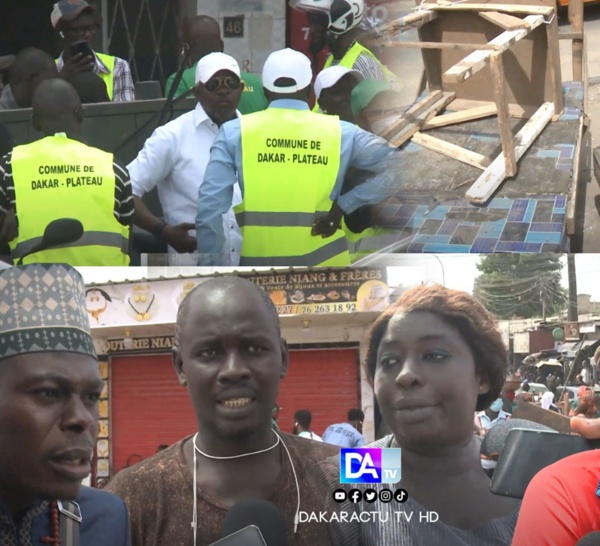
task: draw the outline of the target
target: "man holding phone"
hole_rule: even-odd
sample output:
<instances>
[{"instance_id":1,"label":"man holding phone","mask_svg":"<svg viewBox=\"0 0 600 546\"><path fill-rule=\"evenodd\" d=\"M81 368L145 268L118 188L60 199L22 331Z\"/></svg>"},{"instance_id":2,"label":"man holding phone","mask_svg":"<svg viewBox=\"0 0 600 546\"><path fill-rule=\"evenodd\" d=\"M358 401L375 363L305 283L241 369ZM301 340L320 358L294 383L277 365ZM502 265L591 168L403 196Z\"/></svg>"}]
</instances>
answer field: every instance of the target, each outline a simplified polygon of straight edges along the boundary
<instances>
[{"instance_id":1,"label":"man holding phone","mask_svg":"<svg viewBox=\"0 0 600 546\"><path fill-rule=\"evenodd\" d=\"M61 0L55 4L51 16L51 22L58 32L63 42L63 51L57 61L58 69L63 77L68 80L82 72L93 71L105 82L109 98L113 102L123 102L135 100L135 91L130 68L125 60L112 56L95 52L91 47L91 43L100 26L96 9L84 0Z\"/></svg>"}]
</instances>

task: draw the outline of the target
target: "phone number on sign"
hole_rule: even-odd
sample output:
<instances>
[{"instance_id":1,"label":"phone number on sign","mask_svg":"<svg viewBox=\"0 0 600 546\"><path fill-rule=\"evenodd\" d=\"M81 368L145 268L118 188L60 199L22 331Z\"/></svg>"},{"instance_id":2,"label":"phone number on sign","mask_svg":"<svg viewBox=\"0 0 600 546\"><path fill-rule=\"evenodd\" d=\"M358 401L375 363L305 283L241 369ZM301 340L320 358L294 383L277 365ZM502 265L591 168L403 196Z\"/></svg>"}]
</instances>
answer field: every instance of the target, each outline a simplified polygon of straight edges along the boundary
<instances>
[{"instance_id":1,"label":"phone number on sign","mask_svg":"<svg viewBox=\"0 0 600 546\"><path fill-rule=\"evenodd\" d=\"M278 313L282 315L297 314L309 314L332 313L355 312L357 307L356 302L344 303L335 304L331 303L323 304L293 305L280 305L276 306Z\"/></svg>"}]
</instances>

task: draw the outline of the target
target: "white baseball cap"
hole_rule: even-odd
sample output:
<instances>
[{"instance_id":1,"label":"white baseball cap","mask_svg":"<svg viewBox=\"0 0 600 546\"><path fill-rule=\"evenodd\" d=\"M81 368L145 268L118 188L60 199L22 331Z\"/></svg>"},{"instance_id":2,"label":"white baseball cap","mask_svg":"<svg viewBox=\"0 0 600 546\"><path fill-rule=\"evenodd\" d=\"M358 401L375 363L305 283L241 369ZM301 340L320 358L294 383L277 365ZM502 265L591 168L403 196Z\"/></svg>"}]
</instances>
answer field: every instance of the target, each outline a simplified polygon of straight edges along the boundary
<instances>
[{"instance_id":1,"label":"white baseball cap","mask_svg":"<svg viewBox=\"0 0 600 546\"><path fill-rule=\"evenodd\" d=\"M215 74L220 71L225 70L230 71L240 78L240 69L236 60L232 57L226 54L219 52L214 52L202 57L198 63L196 68L195 79L195 83L206 83Z\"/></svg>"},{"instance_id":2,"label":"white baseball cap","mask_svg":"<svg viewBox=\"0 0 600 546\"><path fill-rule=\"evenodd\" d=\"M311 63L307 56L300 52L289 48L272 52L265 62L262 73L263 87L270 91L278 93L293 93L306 88L310 85L313 76ZM274 84L280 78L287 78L295 81L295 85L282 87Z\"/></svg>"},{"instance_id":3,"label":"white baseball cap","mask_svg":"<svg viewBox=\"0 0 600 546\"><path fill-rule=\"evenodd\" d=\"M314 89L316 98L319 99L323 89L327 89L332 87L343 77L348 74L352 74L358 82L362 81L364 78L362 74L356 70L353 70L339 65L337 66L333 66L325 69L320 72L317 77L314 84Z\"/></svg>"}]
</instances>

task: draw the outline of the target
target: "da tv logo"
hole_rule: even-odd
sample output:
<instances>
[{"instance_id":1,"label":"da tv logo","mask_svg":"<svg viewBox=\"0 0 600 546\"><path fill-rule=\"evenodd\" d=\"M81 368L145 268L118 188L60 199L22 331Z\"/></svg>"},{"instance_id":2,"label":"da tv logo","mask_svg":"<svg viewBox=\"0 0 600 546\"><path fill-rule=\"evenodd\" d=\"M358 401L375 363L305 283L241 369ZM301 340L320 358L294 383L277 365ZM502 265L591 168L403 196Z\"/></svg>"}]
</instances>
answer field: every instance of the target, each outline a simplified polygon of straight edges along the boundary
<instances>
[{"instance_id":1,"label":"da tv logo","mask_svg":"<svg viewBox=\"0 0 600 546\"><path fill-rule=\"evenodd\" d=\"M394 484L399 482L401 478L401 448L342 448L340 451L340 484L370 484L377 483Z\"/></svg>"}]
</instances>

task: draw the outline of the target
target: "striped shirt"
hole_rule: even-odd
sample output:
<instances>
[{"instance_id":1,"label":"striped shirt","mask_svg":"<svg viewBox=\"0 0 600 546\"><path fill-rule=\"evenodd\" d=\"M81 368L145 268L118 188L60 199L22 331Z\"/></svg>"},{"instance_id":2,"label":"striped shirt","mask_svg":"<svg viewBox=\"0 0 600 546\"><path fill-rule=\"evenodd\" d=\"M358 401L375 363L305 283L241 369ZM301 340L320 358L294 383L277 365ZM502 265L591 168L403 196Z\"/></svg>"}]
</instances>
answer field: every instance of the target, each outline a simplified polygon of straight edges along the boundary
<instances>
[{"instance_id":1,"label":"striped shirt","mask_svg":"<svg viewBox=\"0 0 600 546\"><path fill-rule=\"evenodd\" d=\"M133 225L134 207L131 184L127 169L115 160L113 162L113 169L115 176L115 198L114 215L118 222L125 226ZM17 219L18 215L12 171L12 152L0 159L0 213L4 214L10 210L13 210ZM59 211L62 214L66 211Z\"/></svg>"},{"instance_id":2,"label":"striped shirt","mask_svg":"<svg viewBox=\"0 0 600 546\"><path fill-rule=\"evenodd\" d=\"M381 64L369 55L363 52L357 58L352 67L352 69L361 73L365 79L370 79L384 81L388 81ZM338 65L340 61L333 59L332 66Z\"/></svg>"},{"instance_id":3,"label":"striped shirt","mask_svg":"<svg viewBox=\"0 0 600 546\"><path fill-rule=\"evenodd\" d=\"M115 57L114 73L113 80L113 102L126 102L135 100L135 90L131 72L129 65L126 61L118 57ZM94 52L95 64L93 71L97 74L109 74L110 70L106 66L98 57ZM57 61L57 67L58 71L62 70L64 63L62 52Z\"/></svg>"}]
</instances>

